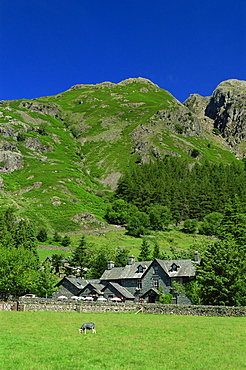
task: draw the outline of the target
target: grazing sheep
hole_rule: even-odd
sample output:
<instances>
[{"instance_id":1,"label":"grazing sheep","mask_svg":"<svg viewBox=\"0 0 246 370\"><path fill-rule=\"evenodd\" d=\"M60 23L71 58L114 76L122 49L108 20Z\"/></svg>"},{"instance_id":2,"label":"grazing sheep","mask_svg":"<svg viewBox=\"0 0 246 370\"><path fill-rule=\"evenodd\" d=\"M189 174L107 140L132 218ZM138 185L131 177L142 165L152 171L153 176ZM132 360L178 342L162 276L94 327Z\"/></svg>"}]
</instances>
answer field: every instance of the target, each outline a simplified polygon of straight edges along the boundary
<instances>
[{"instance_id":1,"label":"grazing sheep","mask_svg":"<svg viewBox=\"0 0 246 370\"><path fill-rule=\"evenodd\" d=\"M96 333L95 324L91 322L87 322L89 323L84 323L79 330L79 333L85 332L83 333L86 334L86 329L91 330L92 330L93 333Z\"/></svg>"}]
</instances>

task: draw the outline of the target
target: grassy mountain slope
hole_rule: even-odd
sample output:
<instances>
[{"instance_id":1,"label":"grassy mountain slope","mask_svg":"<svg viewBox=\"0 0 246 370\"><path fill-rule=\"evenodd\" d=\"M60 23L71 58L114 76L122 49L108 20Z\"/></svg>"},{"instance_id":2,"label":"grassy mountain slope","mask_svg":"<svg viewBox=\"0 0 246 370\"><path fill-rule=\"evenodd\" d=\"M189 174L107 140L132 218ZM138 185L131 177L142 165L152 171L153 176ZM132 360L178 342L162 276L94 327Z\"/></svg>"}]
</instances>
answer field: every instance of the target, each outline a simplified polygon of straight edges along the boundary
<instances>
[{"instance_id":1,"label":"grassy mountain slope","mask_svg":"<svg viewBox=\"0 0 246 370\"><path fill-rule=\"evenodd\" d=\"M225 142L212 133L213 126L205 123L191 110L179 102L169 93L146 79L139 78L125 80L118 84L107 82L96 85L77 85L65 92L55 96L49 96L31 100L3 101L0 105L0 192L1 196L0 203L2 207L13 205L18 211L19 215L27 215L39 226L46 226L52 231L66 232L87 227L100 226L105 212L104 195L115 188L119 178L130 165L167 155L178 155L186 158L191 162L209 160L215 162L233 163L236 159Z\"/></svg>"}]
</instances>

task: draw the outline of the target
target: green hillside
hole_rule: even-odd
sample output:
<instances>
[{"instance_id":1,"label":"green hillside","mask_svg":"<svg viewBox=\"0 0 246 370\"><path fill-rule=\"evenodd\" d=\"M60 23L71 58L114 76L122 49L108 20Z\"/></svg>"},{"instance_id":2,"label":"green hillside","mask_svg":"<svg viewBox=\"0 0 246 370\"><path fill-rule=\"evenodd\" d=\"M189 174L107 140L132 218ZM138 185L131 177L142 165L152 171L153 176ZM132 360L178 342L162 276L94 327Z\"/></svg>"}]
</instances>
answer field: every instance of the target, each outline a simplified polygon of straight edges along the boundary
<instances>
[{"instance_id":1,"label":"green hillside","mask_svg":"<svg viewBox=\"0 0 246 370\"><path fill-rule=\"evenodd\" d=\"M103 222L106 208L104 198L115 189L120 176L135 164L162 158L166 155L185 157L190 163L203 163L207 160L211 162L229 164L238 161L224 140L219 136L214 135L212 126L204 125L195 113L179 102L169 93L146 79L139 78L125 80L118 84L107 82L96 85L77 85L58 95L28 100L0 101L0 204L2 208L13 205L19 216L26 215L39 227L44 226L51 231L67 232L86 228L101 227Z\"/></svg>"}]
</instances>

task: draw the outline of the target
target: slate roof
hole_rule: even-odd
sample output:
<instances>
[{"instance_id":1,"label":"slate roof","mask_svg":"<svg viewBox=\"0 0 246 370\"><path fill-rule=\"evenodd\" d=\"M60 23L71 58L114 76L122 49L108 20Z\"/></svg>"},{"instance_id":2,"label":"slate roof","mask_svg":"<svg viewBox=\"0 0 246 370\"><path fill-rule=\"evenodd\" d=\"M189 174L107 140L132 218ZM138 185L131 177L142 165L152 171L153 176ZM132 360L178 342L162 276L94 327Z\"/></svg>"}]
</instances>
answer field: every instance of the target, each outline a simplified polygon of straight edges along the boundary
<instances>
[{"instance_id":1,"label":"slate roof","mask_svg":"<svg viewBox=\"0 0 246 370\"><path fill-rule=\"evenodd\" d=\"M67 280L73 285L77 288L79 289L83 289L89 282L94 283L99 283L100 280L98 279L92 279L90 280L77 277L64 277L61 281L56 284L56 286L60 286L64 280Z\"/></svg>"},{"instance_id":2,"label":"slate roof","mask_svg":"<svg viewBox=\"0 0 246 370\"><path fill-rule=\"evenodd\" d=\"M104 290L110 286L111 286L117 290L120 294L122 296L128 299L133 299L135 298L134 295L131 294L128 290L117 283L111 282L110 283L109 282L106 286L105 285L103 290Z\"/></svg>"},{"instance_id":3,"label":"slate roof","mask_svg":"<svg viewBox=\"0 0 246 370\"><path fill-rule=\"evenodd\" d=\"M84 291L89 287L93 288L90 290L93 290L94 289L97 294L102 294L102 288L106 287L102 284L90 282L90 280L88 280L88 284L87 285L83 287L82 291L81 290L80 294L84 292L83 291Z\"/></svg>"},{"instance_id":4,"label":"slate roof","mask_svg":"<svg viewBox=\"0 0 246 370\"><path fill-rule=\"evenodd\" d=\"M159 295L159 291L155 288L153 287L149 289L140 295L142 296L140 297L145 297L147 295L151 292L153 292L157 295Z\"/></svg>"},{"instance_id":5,"label":"slate roof","mask_svg":"<svg viewBox=\"0 0 246 370\"><path fill-rule=\"evenodd\" d=\"M152 262L153 261L145 261L143 262L134 262L133 264L124 266L125 267L114 267L111 269L105 270L103 274L100 279L102 281L107 280L111 280L132 279L141 279L143 275L148 268ZM138 272L138 268L140 265L144 267L143 272Z\"/></svg>"},{"instance_id":6,"label":"slate roof","mask_svg":"<svg viewBox=\"0 0 246 370\"><path fill-rule=\"evenodd\" d=\"M170 278L173 277L186 277L195 276L196 269L196 265L193 260L189 259L190 260L171 260L165 261L157 259L156 260L162 268L167 274ZM177 267L177 271L173 271L172 267L174 263Z\"/></svg>"},{"instance_id":7,"label":"slate roof","mask_svg":"<svg viewBox=\"0 0 246 370\"><path fill-rule=\"evenodd\" d=\"M155 261L145 261L143 262L135 262L131 265L127 265L124 267L114 267L111 269L105 270L103 274L100 279L102 281L112 281L124 279L141 279L146 272L153 263ZM164 271L166 272L169 277L184 277L195 276L196 267L194 261L190 259L188 260L167 260L165 261L157 259L156 260ZM177 267L177 271L172 271L172 266L174 263ZM140 266L144 267L142 272L138 272L138 267Z\"/></svg>"}]
</instances>

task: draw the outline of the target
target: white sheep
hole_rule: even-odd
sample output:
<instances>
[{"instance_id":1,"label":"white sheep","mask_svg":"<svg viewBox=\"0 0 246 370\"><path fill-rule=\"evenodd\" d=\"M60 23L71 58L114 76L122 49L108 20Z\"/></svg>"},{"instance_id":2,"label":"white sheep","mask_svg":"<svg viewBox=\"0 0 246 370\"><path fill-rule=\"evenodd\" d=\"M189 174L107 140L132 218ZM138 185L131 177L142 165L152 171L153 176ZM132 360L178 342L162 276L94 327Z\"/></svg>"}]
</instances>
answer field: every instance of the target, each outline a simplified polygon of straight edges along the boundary
<instances>
[{"instance_id":1,"label":"white sheep","mask_svg":"<svg viewBox=\"0 0 246 370\"><path fill-rule=\"evenodd\" d=\"M86 334L86 329L91 330L92 330L93 333L96 333L95 324L92 322L87 322L89 323L84 323L79 330L79 333L85 332L83 333Z\"/></svg>"}]
</instances>

